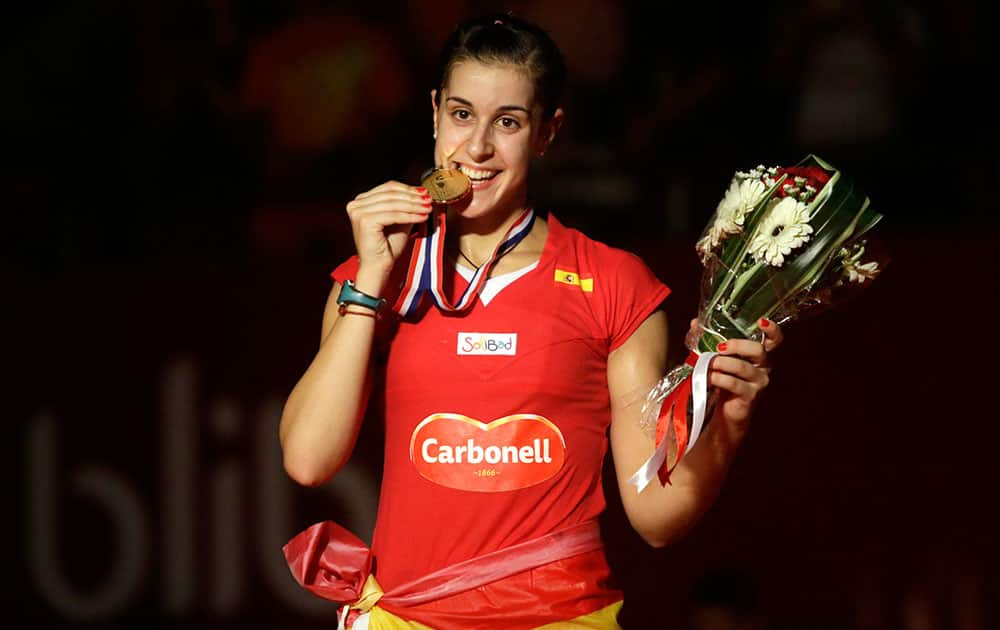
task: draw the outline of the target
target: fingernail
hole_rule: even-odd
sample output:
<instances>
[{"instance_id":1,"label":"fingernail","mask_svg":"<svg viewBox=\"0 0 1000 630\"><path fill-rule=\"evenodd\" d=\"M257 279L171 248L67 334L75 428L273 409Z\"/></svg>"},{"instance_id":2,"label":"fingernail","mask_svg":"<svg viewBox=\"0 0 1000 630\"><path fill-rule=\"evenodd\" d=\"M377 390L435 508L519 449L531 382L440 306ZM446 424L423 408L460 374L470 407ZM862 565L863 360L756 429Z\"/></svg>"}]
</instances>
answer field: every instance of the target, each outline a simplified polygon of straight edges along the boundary
<instances>
[{"instance_id":1,"label":"fingernail","mask_svg":"<svg viewBox=\"0 0 1000 630\"><path fill-rule=\"evenodd\" d=\"M432 202L429 201L422 204L424 208L431 208L432 206Z\"/></svg>"},{"instance_id":2,"label":"fingernail","mask_svg":"<svg viewBox=\"0 0 1000 630\"><path fill-rule=\"evenodd\" d=\"M717 345L717 351L720 352L725 352L728 346L727 342L722 342Z\"/></svg>"},{"instance_id":3,"label":"fingernail","mask_svg":"<svg viewBox=\"0 0 1000 630\"><path fill-rule=\"evenodd\" d=\"M765 318L761 318L758 323L760 328L768 328L770 325L770 321Z\"/></svg>"},{"instance_id":4,"label":"fingernail","mask_svg":"<svg viewBox=\"0 0 1000 630\"><path fill-rule=\"evenodd\" d=\"M417 187L416 190L422 194L426 193L427 191L428 190L424 187Z\"/></svg>"}]
</instances>

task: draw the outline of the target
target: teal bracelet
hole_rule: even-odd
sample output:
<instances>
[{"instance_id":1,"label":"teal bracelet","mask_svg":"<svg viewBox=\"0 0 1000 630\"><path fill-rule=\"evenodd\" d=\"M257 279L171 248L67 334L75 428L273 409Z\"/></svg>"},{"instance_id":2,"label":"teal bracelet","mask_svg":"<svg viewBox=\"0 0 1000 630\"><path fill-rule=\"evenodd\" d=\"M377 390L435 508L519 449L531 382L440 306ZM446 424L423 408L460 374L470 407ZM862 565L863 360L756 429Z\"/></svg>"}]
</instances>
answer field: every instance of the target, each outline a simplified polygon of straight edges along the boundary
<instances>
[{"instance_id":1,"label":"teal bracelet","mask_svg":"<svg viewBox=\"0 0 1000 630\"><path fill-rule=\"evenodd\" d=\"M349 279L344 282L341 288L337 301L340 313L344 315L347 305L353 304L371 309L376 313L380 313L387 301L383 298L375 298L356 289L353 281Z\"/></svg>"}]
</instances>

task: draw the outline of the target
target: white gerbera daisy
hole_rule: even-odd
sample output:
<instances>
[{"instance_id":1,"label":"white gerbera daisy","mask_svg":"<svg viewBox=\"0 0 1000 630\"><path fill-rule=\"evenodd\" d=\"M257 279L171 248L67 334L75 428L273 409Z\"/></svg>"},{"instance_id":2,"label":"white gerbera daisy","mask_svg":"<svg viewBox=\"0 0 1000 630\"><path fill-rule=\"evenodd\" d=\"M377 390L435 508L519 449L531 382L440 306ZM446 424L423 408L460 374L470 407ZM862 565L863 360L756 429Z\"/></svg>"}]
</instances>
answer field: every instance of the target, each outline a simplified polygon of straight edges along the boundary
<instances>
[{"instance_id":1,"label":"white gerbera daisy","mask_svg":"<svg viewBox=\"0 0 1000 630\"><path fill-rule=\"evenodd\" d=\"M732 182L717 208L714 222L706 234L697 244L697 248L703 255L716 248L727 235L741 233L747 215L765 195L767 187L758 179L743 179L737 176Z\"/></svg>"},{"instance_id":2,"label":"white gerbera daisy","mask_svg":"<svg viewBox=\"0 0 1000 630\"><path fill-rule=\"evenodd\" d=\"M791 197L783 197L760 222L757 232L750 243L748 250L758 261L763 261L772 266L779 267L784 263L784 257L808 241L813 230L808 222L807 205Z\"/></svg>"}]
</instances>

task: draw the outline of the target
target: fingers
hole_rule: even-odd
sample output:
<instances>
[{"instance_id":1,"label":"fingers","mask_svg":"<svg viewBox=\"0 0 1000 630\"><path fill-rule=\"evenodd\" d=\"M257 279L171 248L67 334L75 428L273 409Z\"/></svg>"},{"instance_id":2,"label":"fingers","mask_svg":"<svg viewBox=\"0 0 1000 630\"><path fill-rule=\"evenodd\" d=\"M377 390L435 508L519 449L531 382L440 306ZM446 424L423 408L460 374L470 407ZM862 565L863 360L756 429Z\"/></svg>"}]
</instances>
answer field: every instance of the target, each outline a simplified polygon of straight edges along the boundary
<instances>
[{"instance_id":1,"label":"fingers","mask_svg":"<svg viewBox=\"0 0 1000 630\"><path fill-rule=\"evenodd\" d=\"M763 335L763 341L759 342L745 339L729 339L717 346L717 351L721 354L741 357L754 366L770 368L769 353L776 349L783 341L783 333L779 325L770 320L762 318L757 324Z\"/></svg>"},{"instance_id":2,"label":"fingers","mask_svg":"<svg viewBox=\"0 0 1000 630\"><path fill-rule=\"evenodd\" d=\"M761 318L758 322L758 327L764 334L764 339L763 344L766 352L770 352L777 348L783 341L783 332L778 324L766 318Z\"/></svg>"},{"instance_id":3,"label":"fingers","mask_svg":"<svg viewBox=\"0 0 1000 630\"><path fill-rule=\"evenodd\" d=\"M767 386L769 382L769 369L764 366L755 365L740 357L736 356L719 355L713 358L710 371L725 375L748 382L754 383L762 388Z\"/></svg>"},{"instance_id":4,"label":"fingers","mask_svg":"<svg viewBox=\"0 0 1000 630\"><path fill-rule=\"evenodd\" d=\"M769 374L770 370L766 363L766 356L762 344L747 340L728 340L719 346L720 355L713 357L709 374L709 383L727 392L748 402L753 402L769 384L770 380Z\"/></svg>"},{"instance_id":5,"label":"fingers","mask_svg":"<svg viewBox=\"0 0 1000 630\"><path fill-rule=\"evenodd\" d=\"M753 402L767 385L767 377L763 370L757 369L763 375L761 380L748 381L728 373L713 369L709 375L709 383L710 385L725 391L748 402Z\"/></svg>"},{"instance_id":6,"label":"fingers","mask_svg":"<svg viewBox=\"0 0 1000 630\"><path fill-rule=\"evenodd\" d=\"M432 211L432 203L429 196L424 189L404 185L397 182L388 182L361 194L348 203L346 209L354 228L356 236L360 234L379 234L387 227L398 224L411 225L425 221Z\"/></svg>"},{"instance_id":7,"label":"fingers","mask_svg":"<svg viewBox=\"0 0 1000 630\"><path fill-rule=\"evenodd\" d=\"M765 347L762 343L750 340L740 339L729 339L717 345L717 352L723 355L738 357L755 366L767 367L768 363L768 357Z\"/></svg>"},{"instance_id":8,"label":"fingers","mask_svg":"<svg viewBox=\"0 0 1000 630\"><path fill-rule=\"evenodd\" d=\"M427 221L433 209L431 199L425 189L406 185L399 182L390 181L360 194L347 204L346 209L351 221L356 248L363 265L369 265L383 272L392 268L396 260L403 250L407 238L414 225Z\"/></svg>"},{"instance_id":9,"label":"fingers","mask_svg":"<svg viewBox=\"0 0 1000 630\"><path fill-rule=\"evenodd\" d=\"M429 198L425 188L410 186L397 181L388 181L367 191L358 194L355 199L359 200L389 192L404 193L412 193Z\"/></svg>"},{"instance_id":10,"label":"fingers","mask_svg":"<svg viewBox=\"0 0 1000 630\"><path fill-rule=\"evenodd\" d=\"M712 361L711 368L708 375L708 381L711 386L725 392L731 400L740 400L744 405L744 413L748 413L769 383L769 377L766 369L753 366L740 358L724 356L715 356Z\"/></svg>"},{"instance_id":11,"label":"fingers","mask_svg":"<svg viewBox=\"0 0 1000 630\"><path fill-rule=\"evenodd\" d=\"M761 319L757 325L763 333L762 342L745 339L728 339L717 346L718 355L712 358L708 378L710 385L726 392L729 396L723 407L723 415L732 420L746 420L763 390L769 386L771 369L768 357L769 352L779 346L783 339L783 334L778 325L771 320Z\"/></svg>"},{"instance_id":12,"label":"fingers","mask_svg":"<svg viewBox=\"0 0 1000 630\"><path fill-rule=\"evenodd\" d=\"M372 202L365 201L349 203L347 211L353 223L362 223L367 219L378 217L382 219L392 219L398 217L410 217L416 220L421 221L431 214L432 208L421 203L408 201L400 199L385 199ZM380 225L390 225L395 221L389 220L381 220Z\"/></svg>"},{"instance_id":13,"label":"fingers","mask_svg":"<svg viewBox=\"0 0 1000 630\"><path fill-rule=\"evenodd\" d=\"M389 210L426 214L430 212L432 205L430 197L423 188L406 186L397 182L389 182L373 189L360 194L347 204L347 212L353 217L370 212L377 212Z\"/></svg>"}]
</instances>

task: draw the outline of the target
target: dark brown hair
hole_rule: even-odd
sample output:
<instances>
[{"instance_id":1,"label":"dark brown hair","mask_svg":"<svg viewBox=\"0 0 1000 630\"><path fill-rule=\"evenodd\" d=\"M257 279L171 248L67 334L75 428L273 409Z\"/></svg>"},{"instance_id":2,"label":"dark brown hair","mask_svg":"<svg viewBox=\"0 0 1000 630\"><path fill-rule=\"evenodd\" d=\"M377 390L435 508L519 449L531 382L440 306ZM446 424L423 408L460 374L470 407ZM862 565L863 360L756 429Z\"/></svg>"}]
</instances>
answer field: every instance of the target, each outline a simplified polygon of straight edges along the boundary
<instances>
[{"instance_id":1,"label":"dark brown hair","mask_svg":"<svg viewBox=\"0 0 1000 630\"><path fill-rule=\"evenodd\" d=\"M536 100L542 106L543 119L549 119L559 106L563 97L567 78L565 61L558 47L546 31L531 22L505 14L499 14L472 18L458 24L447 41L441 53L439 75L440 79L438 97L449 79L452 68L461 61L472 60L486 64L508 64L521 66L528 70L534 82Z\"/></svg>"}]
</instances>

